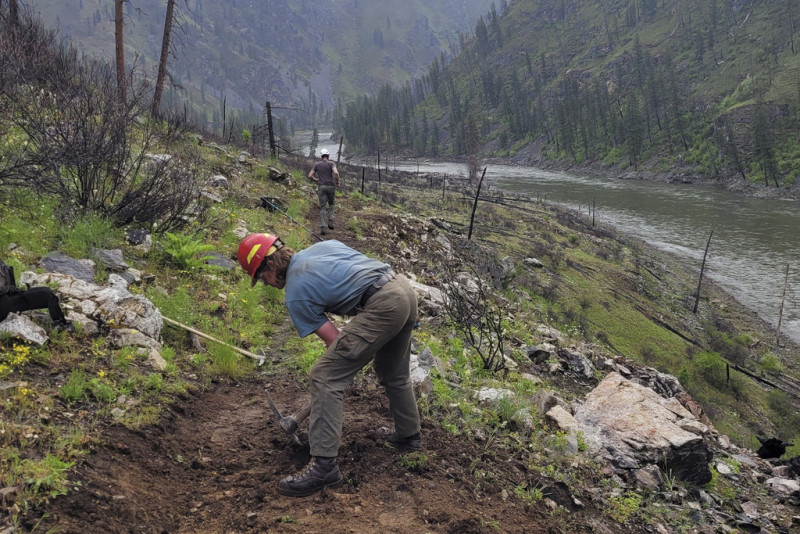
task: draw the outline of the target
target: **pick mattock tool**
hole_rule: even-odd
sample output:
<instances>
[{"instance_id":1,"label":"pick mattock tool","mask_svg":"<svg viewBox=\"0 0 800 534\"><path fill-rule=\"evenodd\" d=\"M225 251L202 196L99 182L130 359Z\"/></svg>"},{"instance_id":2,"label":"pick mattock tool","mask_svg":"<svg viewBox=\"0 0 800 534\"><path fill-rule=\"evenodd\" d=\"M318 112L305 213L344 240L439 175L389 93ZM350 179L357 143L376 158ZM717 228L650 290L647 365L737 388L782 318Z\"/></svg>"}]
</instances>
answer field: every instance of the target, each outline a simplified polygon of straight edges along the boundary
<instances>
[{"instance_id":1,"label":"pick mattock tool","mask_svg":"<svg viewBox=\"0 0 800 534\"><path fill-rule=\"evenodd\" d=\"M311 404L310 402L297 413L292 415L282 416L274 403L268 390L264 390L266 391L269 403L278 423L281 427L292 439L297 445L304 446L297 433L299 426L303 421L309 417L311 409Z\"/></svg>"}]
</instances>

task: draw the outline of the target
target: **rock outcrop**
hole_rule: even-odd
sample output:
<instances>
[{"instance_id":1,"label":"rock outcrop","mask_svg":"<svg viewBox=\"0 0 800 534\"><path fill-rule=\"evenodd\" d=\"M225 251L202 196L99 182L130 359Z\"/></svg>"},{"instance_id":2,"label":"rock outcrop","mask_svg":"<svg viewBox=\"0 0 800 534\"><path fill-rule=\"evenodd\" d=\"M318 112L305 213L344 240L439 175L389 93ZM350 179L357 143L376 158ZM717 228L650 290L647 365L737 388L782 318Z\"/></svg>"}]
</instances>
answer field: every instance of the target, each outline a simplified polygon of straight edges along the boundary
<instances>
[{"instance_id":1,"label":"rock outcrop","mask_svg":"<svg viewBox=\"0 0 800 534\"><path fill-rule=\"evenodd\" d=\"M703 438L709 429L700 422L674 398L665 399L650 389L628 380L616 373L611 373L587 397L574 415L579 429L583 434L591 453L606 459L617 468L625 470L640 469L648 465L656 465L672 473L676 478L703 485L712 479L709 465L712 455Z\"/></svg>"}]
</instances>

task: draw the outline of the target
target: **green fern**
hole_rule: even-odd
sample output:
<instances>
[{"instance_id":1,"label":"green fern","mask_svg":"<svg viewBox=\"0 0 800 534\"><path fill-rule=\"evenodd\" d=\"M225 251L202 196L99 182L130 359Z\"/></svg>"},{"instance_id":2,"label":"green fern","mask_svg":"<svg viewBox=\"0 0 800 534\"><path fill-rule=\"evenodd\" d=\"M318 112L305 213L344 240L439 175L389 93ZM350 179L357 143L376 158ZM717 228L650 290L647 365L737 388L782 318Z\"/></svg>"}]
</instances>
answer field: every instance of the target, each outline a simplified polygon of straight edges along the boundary
<instances>
[{"instance_id":1,"label":"green fern","mask_svg":"<svg viewBox=\"0 0 800 534\"><path fill-rule=\"evenodd\" d=\"M209 255L200 255L214 249L213 245L205 244L191 236L186 235L174 234L166 231L164 240L162 244L165 252L169 255L171 260L178 268L188 271L192 271L204 268L212 268L215 267L204 262L215 257Z\"/></svg>"}]
</instances>

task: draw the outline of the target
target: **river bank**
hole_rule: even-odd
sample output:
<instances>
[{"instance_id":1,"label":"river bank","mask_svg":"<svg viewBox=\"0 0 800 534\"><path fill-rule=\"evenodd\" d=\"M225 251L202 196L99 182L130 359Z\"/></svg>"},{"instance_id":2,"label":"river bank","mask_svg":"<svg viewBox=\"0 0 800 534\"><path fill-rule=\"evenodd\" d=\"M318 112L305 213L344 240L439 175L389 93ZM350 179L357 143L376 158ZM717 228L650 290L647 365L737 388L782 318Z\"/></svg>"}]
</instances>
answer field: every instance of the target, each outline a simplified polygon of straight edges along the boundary
<instances>
[{"instance_id":1,"label":"river bank","mask_svg":"<svg viewBox=\"0 0 800 534\"><path fill-rule=\"evenodd\" d=\"M796 181L791 187L776 187L744 179L739 175L716 176L700 173L690 166L677 167L666 171L656 169L654 163L645 163L635 170L618 165L608 165L595 161L576 163L564 160L553 160L544 156L539 147L533 142L510 157L484 156L480 158L481 167L488 165L502 165L522 167L529 167L553 171L576 172L606 178L654 182L672 184L699 184L717 187L749 198L770 199L793 201L800 200L800 182ZM467 156L432 157L416 158L411 153L401 154L383 155L384 162L398 159L411 162L417 160L427 163L459 163L464 165L466 174ZM362 162L376 157L373 155L356 153L346 155L345 161ZM330 152L335 155L338 144Z\"/></svg>"},{"instance_id":2,"label":"river bank","mask_svg":"<svg viewBox=\"0 0 800 534\"><path fill-rule=\"evenodd\" d=\"M800 346L783 331L778 349L776 328L724 286L710 278L707 264L700 288L700 300L696 300L703 250L699 259L677 250L667 251L648 240L623 232L604 222L593 223L584 213L533 197L526 200L507 194L499 196L496 188L478 205L473 240L488 248L496 259L505 258L515 264L518 275L511 290L511 308L534 306L548 324L582 337L586 342L679 377L719 427L739 444L757 448L756 436L776 432L765 416L768 410L759 388L775 389L770 383L795 393ZM404 206L420 217L433 217L447 227L447 239L455 244L453 235L466 238L472 204L469 187L458 179L450 183L443 195L441 185L431 187L427 174L392 169L390 164L379 183L368 178L366 194L381 197L387 203ZM361 169L347 165L342 168L348 178L353 175L361 176ZM529 267L531 257L542 263L541 271ZM780 362L781 369L767 371L768 362ZM736 404L736 397L751 397L748 403ZM725 381L726 364L730 365L730 385ZM400 235L414 235L414 231L398 230Z\"/></svg>"},{"instance_id":3,"label":"river bank","mask_svg":"<svg viewBox=\"0 0 800 534\"><path fill-rule=\"evenodd\" d=\"M510 158L486 158L486 162L538 167L544 169L577 172L626 180L638 180L674 184L703 184L717 187L752 198L796 200L800 199L800 186L797 182L791 187L775 187L743 179L740 175L716 176L700 173L688 166L675 168L668 171L657 170L653 164L644 163L639 169L633 170L616 165L607 165L597 162L576 163L565 161L554 161L540 155L532 157L523 151Z\"/></svg>"}]
</instances>

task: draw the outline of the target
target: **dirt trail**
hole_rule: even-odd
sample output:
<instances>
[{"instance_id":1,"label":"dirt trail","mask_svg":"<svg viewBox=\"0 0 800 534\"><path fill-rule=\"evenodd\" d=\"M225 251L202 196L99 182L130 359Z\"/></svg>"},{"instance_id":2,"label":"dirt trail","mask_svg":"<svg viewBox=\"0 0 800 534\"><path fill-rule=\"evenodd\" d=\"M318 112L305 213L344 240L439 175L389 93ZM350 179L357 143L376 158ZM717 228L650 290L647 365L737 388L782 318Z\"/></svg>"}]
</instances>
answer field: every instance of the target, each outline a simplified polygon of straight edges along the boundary
<instances>
[{"instance_id":1,"label":"dirt trail","mask_svg":"<svg viewBox=\"0 0 800 534\"><path fill-rule=\"evenodd\" d=\"M485 458L478 444L446 433L428 420L423 427L428 465L417 473L399 465L400 455L382 446L374 434L379 425L392 425L384 396L370 378L363 378L347 391L345 401L345 426L339 462L347 483L340 489L304 498L289 498L277 494L277 483L282 477L305 466L309 453L292 444L273 419L263 390L267 377L237 384L217 383L211 390L186 398L173 406L160 425L135 432L113 425L104 434L105 445L87 459L74 477L82 482L80 488L55 501L36 531L71 533L175 533L342 532L364 533L411 532L547 532L554 522L543 502L527 507L513 496L513 485L522 482L524 467L500 457ZM291 378L280 378L270 384L273 397L281 410L296 408L307 400L307 393ZM557 520L557 526L571 532L589 531L581 524L593 514L588 511ZM490 472L509 483L481 486L473 477L470 466ZM569 509L576 508L566 491L550 488L550 497ZM503 500L501 486L507 486L510 494Z\"/></svg>"},{"instance_id":2,"label":"dirt trail","mask_svg":"<svg viewBox=\"0 0 800 534\"><path fill-rule=\"evenodd\" d=\"M620 524L610 528L588 498L578 495L584 504L577 505L568 488L531 472L524 462L499 445L476 442L444 431L439 423L423 416L423 431L426 465L420 469L401 465L402 455L384 447L375 434L380 426L393 427L387 401L372 372L359 376L345 393L345 418L339 463L346 482L342 488L303 498L283 497L276 491L280 479L303 468L309 460L308 449L295 446L273 418L264 389L266 385L282 413L296 411L310 399L307 390L292 374L274 375L260 369L258 375L239 383L221 381L172 405L158 425L134 431L113 424L103 431L103 444L78 467L73 478L82 484L43 509L30 513L25 526L29 531L71 534L106 533L154 534L299 532L306 533L448 533L627 532ZM564 507L553 513L543 500L527 506L513 494L516 485L535 482L547 498ZM337 229L324 237L338 239L358 248L361 244L345 229ZM288 320L275 335L294 335ZM319 212L311 207L308 217L312 222ZM339 213L340 227L348 215ZM304 440L307 422L300 427Z\"/></svg>"}]
</instances>

